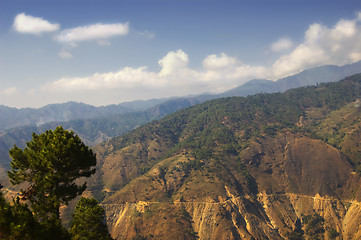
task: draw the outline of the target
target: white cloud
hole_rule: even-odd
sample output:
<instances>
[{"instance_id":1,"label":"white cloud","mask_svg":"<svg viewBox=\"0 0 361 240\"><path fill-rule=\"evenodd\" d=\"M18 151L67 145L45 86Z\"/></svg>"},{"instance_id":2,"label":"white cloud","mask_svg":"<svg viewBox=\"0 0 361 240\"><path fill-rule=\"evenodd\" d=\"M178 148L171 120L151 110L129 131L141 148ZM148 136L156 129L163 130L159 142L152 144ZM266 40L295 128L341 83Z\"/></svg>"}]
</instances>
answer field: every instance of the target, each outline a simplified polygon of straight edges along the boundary
<instances>
[{"instance_id":1,"label":"white cloud","mask_svg":"<svg viewBox=\"0 0 361 240\"><path fill-rule=\"evenodd\" d=\"M72 54L64 49L62 49L59 53L59 55L58 53L59 57L64 58L62 59L67 59L72 58Z\"/></svg>"},{"instance_id":2,"label":"white cloud","mask_svg":"<svg viewBox=\"0 0 361 240\"><path fill-rule=\"evenodd\" d=\"M72 49L78 47L78 45L77 44L72 42L73 43L69 43L64 46L63 46L62 50L58 53L59 57L63 59L69 59L73 57L70 51Z\"/></svg>"},{"instance_id":3,"label":"white cloud","mask_svg":"<svg viewBox=\"0 0 361 240\"><path fill-rule=\"evenodd\" d=\"M234 70L227 73L226 77L230 79L244 79L249 80L253 78L267 78L268 74L269 76L267 68L262 66L253 66L245 64L243 64L234 68Z\"/></svg>"},{"instance_id":4,"label":"white cloud","mask_svg":"<svg viewBox=\"0 0 361 240\"><path fill-rule=\"evenodd\" d=\"M189 60L188 55L180 49L175 52L174 51L168 52L168 54L158 62L162 69L160 72L160 75L164 76L178 72L181 70L183 70L187 67Z\"/></svg>"},{"instance_id":5,"label":"white cloud","mask_svg":"<svg viewBox=\"0 0 361 240\"><path fill-rule=\"evenodd\" d=\"M111 44L109 41L105 40L100 40L96 43L98 43L98 45L103 46L110 46Z\"/></svg>"},{"instance_id":6,"label":"white cloud","mask_svg":"<svg viewBox=\"0 0 361 240\"><path fill-rule=\"evenodd\" d=\"M141 36L146 38L151 39L155 37L155 33L148 31L149 30L144 31L140 32L142 31L136 31L134 30L137 34Z\"/></svg>"},{"instance_id":7,"label":"white cloud","mask_svg":"<svg viewBox=\"0 0 361 240\"><path fill-rule=\"evenodd\" d=\"M2 94L8 96L15 94L17 91L18 90L14 87L10 87L10 88L5 89L1 91L0 92Z\"/></svg>"},{"instance_id":8,"label":"white cloud","mask_svg":"<svg viewBox=\"0 0 361 240\"><path fill-rule=\"evenodd\" d=\"M197 76L198 80L206 83L210 91L214 91L219 92L227 90L230 88L238 86L243 83L254 78L264 78L269 74L266 68L262 66L252 66L247 64L243 64L241 61L234 57L231 57L224 53L222 53L219 57L215 54L208 55L203 61L204 72L199 72Z\"/></svg>"},{"instance_id":9,"label":"white cloud","mask_svg":"<svg viewBox=\"0 0 361 240\"><path fill-rule=\"evenodd\" d=\"M109 101L113 100L106 94L110 92L116 97L135 94L141 92L139 96L156 97L162 97L175 95L198 94L204 92L221 92L244 83L255 78L276 79L299 72L306 68L329 64L341 65L361 60L361 27L358 20L341 20L331 28L318 23L311 24L305 33L303 42L295 47L289 39L284 38L279 40L270 46L273 51L291 50L288 54L284 54L269 67L244 63L240 60L223 52L219 54L211 54L205 57L202 63L203 69L189 69L189 55L182 50L171 51L158 61L160 72L151 71L145 66L136 68L130 67L125 67L114 72L98 73L82 77L63 77L40 88L44 93L51 93L55 96L59 95L86 96L90 94L95 95L107 95ZM77 45L70 46L62 50L62 57L69 57L67 50ZM107 39L96 39L99 45L104 40L103 44L107 44Z\"/></svg>"},{"instance_id":10,"label":"white cloud","mask_svg":"<svg viewBox=\"0 0 361 240\"><path fill-rule=\"evenodd\" d=\"M310 47L304 44L300 44L294 51L288 55L284 55L273 64L273 72L276 78L291 74L302 70L310 66L318 65L320 63L324 62L328 62L327 55L326 57L322 48L316 47Z\"/></svg>"},{"instance_id":11,"label":"white cloud","mask_svg":"<svg viewBox=\"0 0 361 240\"><path fill-rule=\"evenodd\" d=\"M311 24L308 29L305 33L305 43L310 44L308 45L317 44L318 40L322 38L323 38L324 34L327 29L326 27L320 24L316 23L312 24Z\"/></svg>"},{"instance_id":12,"label":"white cloud","mask_svg":"<svg viewBox=\"0 0 361 240\"><path fill-rule=\"evenodd\" d=\"M330 28L319 23L311 24L305 34L304 42L295 47L291 53L281 56L273 65L273 71L274 79L297 73L307 68L329 64L342 65L352 63L361 60L361 27L358 23L360 16L360 12L355 20L340 20L334 27Z\"/></svg>"},{"instance_id":13,"label":"white cloud","mask_svg":"<svg viewBox=\"0 0 361 240\"><path fill-rule=\"evenodd\" d=\"M119 35L127 35L129 32L129 24L127 23L103 24L99 23L93 25L83 26L75 28L63 30L58 37L59 42L76 42L80 41L99 40L105 40L111 37Z\"/></svg>"},{"instance_id":14,"label":"white cloud","mask_svg":"<svg viewBox=\"0 0 361 240\"><path fill-rule=\"evenodd\" d=\"M207 69L218 69L232 66L237 62L235 58L227 56L226 54L222 52L220 57L219 57L215 54L209 55L204 59L203 63L203 67Z\"/></svg>"},{"instance_id":15,"label":"white cloud","mask_svg":"<svg viewBox=\"0 0 361 240\"><path fill-rule=\"evenodd\" d=\"M31 16L24 13L20 13L15 17L13 25L14 29L18 32L22 33L26 33L39 35L44 32L52 32L58 30L60 27L60 25L56 23L51 23L46 20L42 18L36 17Z\"/></svg>"},{"instance_id":16,"label":"white cloud","mask_svg":"<svg viewBox=\"0 0 361 240\"><path fill-rule=\"evenodd\" d=\"M158 72L153 72L148 70L145 66L137 68L127 67L123 68L116 72L100 73L96 73L92 75L83 77L65 77L53 82L47 84L41 88L45 92L51 92L55 93L66 92L98 91L107 90L132 91L135 89L151 89L170 93L173 92L178 95L211 91L222 91L241 84L248 80L257 77L265 76L267 72L265 68L260 66L252 66L243 64L238 60L223 53L219 57L213 54L206 57L203 62L205 66L204 70L195 70L187 67L189 60L188 56L183 50L179 49L180 50L168 52L165 57L159 60L159 64L162 69Z\"/></svg>"},{"instance_id":17,"label":"white cloud","mask_svg":"<svg viewBox=\"0 0 361 240\"><path fill-rule=\"evenodd\" d=\"M290 49L293 45L292 41L288 38L282 38L272 44L271 46L271 50L274 52L278 52L283 51Z\"/></svg>"},{"instance_id":18,"label":"white cloud","mask_svg":"<svg viewBox=\"0 0 361 240\"><path fill-rule=\"evenodd\" d=\"M107 89L120 88L133 88L139 86L145 85L150 86L158 86L162 85L162 81L157 81L156 73L148 72L146 67L133 68L129 67L126 67L116 72L102 73L96 73L90 76L84 77L65 77L51 83L49 83L42 88L43 90L66 91L93 90Z\"/></svg>"},{"instance_id":19,"label":"white cloud","mask_svg":"<svg viewBox=\"0 0 361 240\"><path fill-rule=\"evenodd\" d=\"M248 78L265 76L266 72L266 68L261 66L253 66L244 64L239 60L234 57L231 57L224 53L222 53L219 57L215 54L208 55L203 61L203 66L207 72L203 72L202 77L205 81L226 80L232 80L230 81Z\"/></svg>"}]
</instances>

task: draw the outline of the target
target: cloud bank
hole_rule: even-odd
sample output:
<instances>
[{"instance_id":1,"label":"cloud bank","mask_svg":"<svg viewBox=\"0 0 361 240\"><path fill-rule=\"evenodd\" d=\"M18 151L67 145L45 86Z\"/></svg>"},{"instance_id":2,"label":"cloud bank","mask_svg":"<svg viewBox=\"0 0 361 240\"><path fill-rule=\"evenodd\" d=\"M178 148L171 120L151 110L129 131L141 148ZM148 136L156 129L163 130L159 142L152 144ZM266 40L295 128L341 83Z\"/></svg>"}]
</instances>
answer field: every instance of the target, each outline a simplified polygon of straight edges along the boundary
<instances>
[{"instance_id":1,"label":"cloud bank","mask_svg":"<svg viewBox=\"0 0 361 240\"><path fill-rule=\"evenodd\" d=\"M212 54L206 57L203 61L203 67L206 69L212 70L217 69L225 68L234 66L235 65L237 61L236 58L227 56L226 54L222 52L220 57L219 58L216 54Z\"/></svg>"},{"instance_id":2,"label":"cloud bank","mask_svg":"<svg viewBox=\"0 0 361 240\"><path fill-rule=\"evenodd\" d=\"M64 49L62 49L59 53L58 55L60 55L58 56L64 59L72 58L72 54L66 50Z\"/></svg>"},{"instance_id":3,"label":"cloud bank","mask_svg":"<svg viewBox=\"0 0 361 240\"><path fill-rule=\"evenodd\" d=\"M14 87L10 87L10 88L5 89L1 91L0 92L2 94L6 96L14 95L17 91L18 90Z\"/></svg>"},{"instance_id":4,"label":"cloud bank","mask_svg":"<svg viewBox=\"0 0 361 240\"><path fill-rule=\"evenodd\" d=\"M206 57L203 62L204 68L200 70L191 69L188 67L189 59L188 55L182 49L175 51L170 51L163 58L158 61L160 68L160 72L155 72L149 71L147 67L143 66L138 68L126 67L115 72L103 73L96 73L90 76L84 77L65 77L53 82L49 83L42 87L42 91L70 91L74 92L88 90L115 89L126 89L142 87L151 89L160 88L181 87L178 89L181 93L181 88L186 86L187 89L203 87L203 91L210 91L214 90L222 91L239 84L243 83L242 79L248 79L266 75L266 68L259 66L252 66L244 64L235 58L223 53L219 56L213 54ZM187 94L186 91L181 94Z\"/></svg>"},{"instance_id":5,"label":"cloud bank","mask_svg":"<svg viewBox=\"0 0 361 240\"><path fill-rule=\"evenodd\" d=\"M292 41L288 38L282 38L272 44L271 46L271 50L274 52L278 52L283 51L290 49L293 45Z\"/></svg>"}]
</instances>

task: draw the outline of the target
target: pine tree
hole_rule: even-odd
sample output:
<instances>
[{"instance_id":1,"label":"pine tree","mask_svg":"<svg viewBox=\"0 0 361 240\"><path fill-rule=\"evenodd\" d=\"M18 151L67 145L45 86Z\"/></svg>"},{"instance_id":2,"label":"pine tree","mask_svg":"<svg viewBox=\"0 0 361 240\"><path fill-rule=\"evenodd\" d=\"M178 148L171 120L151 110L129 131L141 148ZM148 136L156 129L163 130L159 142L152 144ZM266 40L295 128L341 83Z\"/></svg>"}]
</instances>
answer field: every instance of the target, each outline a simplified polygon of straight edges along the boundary
<instances>
[{"instance_id":1,"label":"pine tree","mask_svg":"<svg viewBox=\"0 0 361 240\"><path fill-rule=\"evenodd\" d=\"M86 187L86 183L78 186L74 181L81 177L88 177L95 172L96 159L95 155L81 140L74 132L65 130L60 126L53 131L49 130L42 134L38 135L33 133L33 139L29 142L24 150L20 149L16 145L10 151L10 155L12 159L11 166L12 170L7 173L12 184L19 184L26 183L27 189L21 190L22 200L29 200L32 209L38 221L52 223L49 225L60 225L59 214L59 209L61 204L66 204L84 191Z\"/></svg>"},{"instance_id":2,"label":"pine tree","mask_svg":"<svg viewBox=\"0 0 361 240\"><path fill-rule=\"evenodd\" d=\"M8 240L17 239L30 239L34 240L39 239L43 239L42 236L41 226L34 218L31 211L28 209L27 205L20 203L18 198L14 200L12 205L7 202L3 196L2 192L0 192L0 239L10 239ZM2 187L0 184L0 190Z\"/></svg>"},{"instance_id":3,"label":"pine tree","mask_svg":"<svg viewBox=\"0 0 361 240\"><path fill-rule=\"evenodd\" d=\"M71 227L69 231L71 236L73 240L110 240L112 239L108 231L107 226L105 223L105 213L104 209L100 207L95 199L91 199L82 197L78 202L74 211L73 216Z\"/></svg>"}]
</instances>

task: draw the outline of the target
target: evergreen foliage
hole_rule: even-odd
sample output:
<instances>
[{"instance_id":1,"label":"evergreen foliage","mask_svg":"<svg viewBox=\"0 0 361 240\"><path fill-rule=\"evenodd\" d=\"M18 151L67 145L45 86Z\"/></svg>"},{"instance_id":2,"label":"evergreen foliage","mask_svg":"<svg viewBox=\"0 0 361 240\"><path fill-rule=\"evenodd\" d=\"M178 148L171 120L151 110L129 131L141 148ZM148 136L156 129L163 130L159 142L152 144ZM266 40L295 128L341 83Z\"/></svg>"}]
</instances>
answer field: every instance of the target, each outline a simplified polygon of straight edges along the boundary
<instances>
[{"instance_id":1,"label":"evergreen foliage","mask_svg":"<svg viewBox=\"0 0 361 240\"><path fill-rule=\"evenodd\" d=\"M16 184L26 183L27 188L21 192L21 200L28 200L31 205L32 212L26 204L21 204L19 196L10 205L4 198L0 191L0 239L52 239L56 240L79 239L111 239L104 221L104 210L97 204L96 200L81 198L76 208L72 228L70 233L62 226L59 216L59 209L61 204L66 204L84 191L87 184L78 185L74 182L81 177L88 177L95 172L96 158L92 151L71 131L65 130L61 127L57 127L54 131L49 130L42 134L33 134L33 140L27 143L27 147L23 151L16 146L10 150L12 172L8 172L11 183Z\"/></svg>"},{"instance_id":2,"label":"evergreen foliage","mask_svg":"<svg viewBox=\"0 0 361 240\"><path fill-rule=\"evenodd\" d=\"M30 201L31 207L35 213L36 218L41 221L57 221L59 218L59 209L61 204L66 204L72 199L83 192L86 187L86 183L79 186L74 181L81 177L88 177L95 172L96 158L92 151L83 143L79 137L72 132L65 130L60 126L53 131L49 130L44 133L39 135L33 133L33 140L27 143L27 147L23 150L15 146L10 151L10 155L12 159L11 166L12 170L8 172L9 177L12 184L16 184L27 183L28 186L26 190L22 190L22 199Z\"/></svg>"},{"instance_id":3,"label":"evergreen foliage","mask_svg":"<svg viewBox=\"0 0 361 240\"><path fill-rule=\"evenodd\" d=\"M73 240L110 240L112 239L108 232L106 223L105 222L105 213L104 209L100 207L95 199L91 199L82 197L78 202L74 211L72 221L71 227L69 231Z\"/></svg>"},{"instance_id":4,"label":"evergreen foliage","mask_svg":"<svg viewBox=\"0 0 361 240\"><path fill-rule=\"evenodd\" d=\"M19 198L15 199L12 204L7 203L0 191L0 239L16 240L19 239L40 240L45 239L64 240L69 239L69 235L66 230L61 226L60 222L44 222L40 223L34 218L33 214L29 209L27 205L20 203Z\"/></svg>"}]
</instances>

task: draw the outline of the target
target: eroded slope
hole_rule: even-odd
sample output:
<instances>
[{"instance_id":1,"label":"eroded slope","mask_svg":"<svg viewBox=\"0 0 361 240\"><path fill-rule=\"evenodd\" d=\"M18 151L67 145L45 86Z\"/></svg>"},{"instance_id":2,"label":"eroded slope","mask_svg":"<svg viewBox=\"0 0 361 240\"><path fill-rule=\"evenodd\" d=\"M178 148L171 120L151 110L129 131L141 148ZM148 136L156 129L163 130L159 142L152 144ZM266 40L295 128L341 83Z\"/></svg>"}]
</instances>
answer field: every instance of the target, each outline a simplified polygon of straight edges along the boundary
<instances>
[{"instance_id":1,"label":"eroded slope","mask_svg":"<svg viewBox=\"0 0 361 240\"><path fill-rule=\"evenodd\" d=\"M252 97L220 99L184 110L96 147L99 171L97 177L90 185L90 190L102 200L102 205L106 208L108 223L113 237L120 239L197 239L282 239L296 237L307 237L354 239L360 236L361 213L360 208L360 176L355 169L358 165L357 153L360 142L359 133L361 112L356 102L360 95L360 74L336 83L292 90L282 94L260 94ZM340 144L333 144L324 138L323 132L340 139ZM339 130L334 132L328 128L333 120ZM337 116L346 112L345 121L337 120Z\"/></svg>"}]
</instances>

